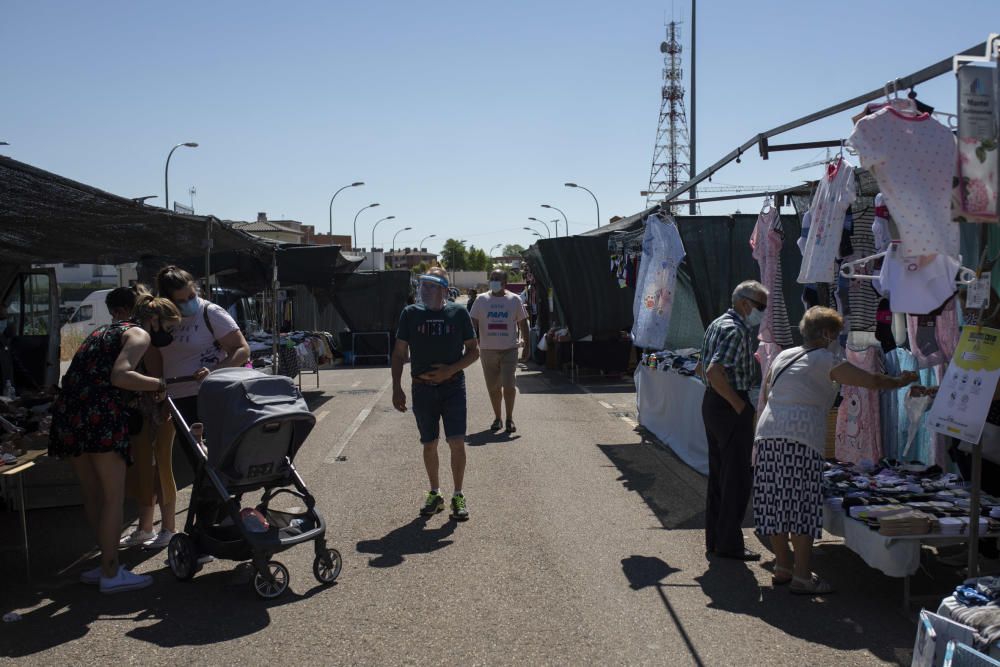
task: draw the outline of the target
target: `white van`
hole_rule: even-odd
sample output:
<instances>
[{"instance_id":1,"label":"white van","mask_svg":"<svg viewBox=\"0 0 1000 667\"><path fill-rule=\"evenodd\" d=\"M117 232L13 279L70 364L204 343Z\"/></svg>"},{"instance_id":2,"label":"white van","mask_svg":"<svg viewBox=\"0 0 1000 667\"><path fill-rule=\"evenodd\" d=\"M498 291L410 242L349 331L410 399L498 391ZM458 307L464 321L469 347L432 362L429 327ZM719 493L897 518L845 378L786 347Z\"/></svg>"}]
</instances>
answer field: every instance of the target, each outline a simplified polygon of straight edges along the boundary
<instances>
[{"instance_id":1,"label":"white van","mask_svg":"<svg viewBox=\"0 0 1000 667\"><path fill-rule=\"evenodd\" d=\"M107 308L105 301L110 289L92 291L80 304L60 330L60 334L63 339L82 340L98 327L112 322L111 314Z\"/></svg>"}]
</instances>

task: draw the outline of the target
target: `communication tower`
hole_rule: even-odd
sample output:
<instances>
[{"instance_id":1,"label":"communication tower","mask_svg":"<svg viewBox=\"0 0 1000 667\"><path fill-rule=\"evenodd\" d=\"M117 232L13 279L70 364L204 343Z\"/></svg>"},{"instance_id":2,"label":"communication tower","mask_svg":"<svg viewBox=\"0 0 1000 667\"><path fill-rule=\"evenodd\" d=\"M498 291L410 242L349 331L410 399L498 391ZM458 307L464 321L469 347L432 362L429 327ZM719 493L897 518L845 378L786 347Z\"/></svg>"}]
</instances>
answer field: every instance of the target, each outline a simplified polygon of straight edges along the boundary
<instances>
[{"instance_id":1,"label":"communication tower","mask_svg":"<svg viewBox=\"0 0 1000 667\"><path fill-rule=\"evenodd\" d=\"M648 187L645 192L647 208L662 201L667 194L690 178L690 160L688 127L684 103L685 93L681 63L680 22L672 21L666 24L666 40L661 43L660 50L664 58L660 113ZM679 201L670 211L681 205Z\"/></svg>"}]
</instances>

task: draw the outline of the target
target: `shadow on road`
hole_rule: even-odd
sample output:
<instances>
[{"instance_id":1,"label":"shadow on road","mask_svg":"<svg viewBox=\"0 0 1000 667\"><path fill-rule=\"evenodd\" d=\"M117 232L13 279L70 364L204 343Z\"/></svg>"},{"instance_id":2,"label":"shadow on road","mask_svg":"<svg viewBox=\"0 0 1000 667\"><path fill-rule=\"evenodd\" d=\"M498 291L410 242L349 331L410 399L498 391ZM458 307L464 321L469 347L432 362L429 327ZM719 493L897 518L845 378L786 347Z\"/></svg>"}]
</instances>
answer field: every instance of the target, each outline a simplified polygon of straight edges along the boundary
<instances>
[{"instance_id":1,"label":"shadow on road","mask_svg":"<svg viewBox=\"0 0 1000 667\"><path fill-rule=\"evenodd\" d=\"M364 540L357 543L357 552L377 555L369 560L369 566L379 568L393 567L403 563L407 555L430 553L451 545L453 540L446 539L454 533L457 523L450 519L438 528L427 529L428 518L418 517L409 523L393 530L380 539Z\"/></svg>"},{"instance_id":2,"label":"shadow on road","mask_svg":"<svg viewBox=\"0 0 1000 667\"><path fill-rule=\"evenodd\" d=\"M467 435L466 442L467 446L482 446L491 444L508 443L518 440L521 436L514 434L506 434L503 430L495 432L487 429L480 432Z\"/></svg>"},{"instance_id":3,"label":"shadow on road","mask_svg":"<svg viewBox=\"0 0 1000 667\"><path fill-rule=\"evenodd\" d=\"M293 593L299 572L293 572L290 589L277 600L265 601L257 598L248 582L233 583L233 572L216 572L196 577L190 582L177 582L167 568L153 572L154 584L146 589L115 595L102 595L96 587L80 584L68 578L51 587L33 589L38 607L23 615L23 619L15 625L5 625L6 632L0 634L0 655L8 657L26 657L85 636L100 622L110 619L131 619L135 625L126 635L162 647L196 646L209 645L249 636L270 625L270 609L309 598L325 589L332 595L335 588L319 585L308 575L314 586L302 594ZM80 655L82 662L92 662Z\"/></svg>"}]
</instances>

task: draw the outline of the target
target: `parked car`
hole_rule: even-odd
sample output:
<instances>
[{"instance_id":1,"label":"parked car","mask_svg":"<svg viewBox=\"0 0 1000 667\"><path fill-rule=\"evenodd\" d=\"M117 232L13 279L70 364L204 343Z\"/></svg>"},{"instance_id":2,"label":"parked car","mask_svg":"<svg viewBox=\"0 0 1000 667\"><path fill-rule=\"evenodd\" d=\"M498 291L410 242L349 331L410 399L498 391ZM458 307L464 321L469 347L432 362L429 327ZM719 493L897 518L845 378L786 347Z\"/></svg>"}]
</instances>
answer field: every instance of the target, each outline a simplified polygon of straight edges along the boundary
<instances>
[{"instance_id":1,"label":"parked car","mask_svg":"<svg viewBox=\"0 0 1000 667\"><path fill-rule=\"evenodd\" d=\"M103 289L92 292L83 300L70 317L66 324L61 327L60 332L61 337L70 340L83 341L95 328L112 322L111 315L106 306L105 301L111 289Z\"/></svg>"}]
</instances>

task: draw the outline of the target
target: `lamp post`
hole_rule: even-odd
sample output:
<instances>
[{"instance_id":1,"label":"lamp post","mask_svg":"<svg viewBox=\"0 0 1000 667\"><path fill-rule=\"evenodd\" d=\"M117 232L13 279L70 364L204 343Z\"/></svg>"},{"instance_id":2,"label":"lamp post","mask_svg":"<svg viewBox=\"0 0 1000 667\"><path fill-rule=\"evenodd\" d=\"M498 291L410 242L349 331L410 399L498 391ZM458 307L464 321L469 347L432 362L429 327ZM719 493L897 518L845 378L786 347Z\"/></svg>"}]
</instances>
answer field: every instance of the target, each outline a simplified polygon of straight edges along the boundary
<instances>
[{"instance_id":1,"label":"lamp post","mask_svg":"<svg viewBox=\"0 0 1000 667\"><path fill-rule=\"evenodd\" d=\"M391 220L395 219L395 215L391 215L382 218L375 223L372 230L372 243L371 247L373 254L375 249L375 231L380 223L387 220Z\"/></svg>"},{"instance_id":2,"label":"lamp post","mask_svg":"<svg viewBox=\"0 0 1000 667\"><path fill-rule=\"evenodd\" d=\"M523 229L531 232L538 235L541 238L546 238L538 232L535 228L527 226L526 225Z\"/></svg>"},{"instance_id":3,"label":"lamp post","mask_svg":"<svg viewBox=\"0 0 1000 667\"><path fill-rule=\"evenodd\" d=\"M404 227L396 232L392 238L391 250L394 254L396 237L403 231L412 230L412 227Z\"/></svg>"},{"instance_id":4,"label":"lamp post","mask_svg":"<svg viewBox=\"0 0 1000 667\"><path fill-rule=\"evenodd\" d=\"M420 249L424 248L424 244L427 239L432 238L436 238L436 234L432 234L423 238L420 242L419 246L418 246Z\"/></svg>"},{"instance_id":5,"label":"lamp post","mask_svg":"<svg viewBox=\"0 0 1000 667\"><path fill-rule=\"evenodd\" d=\"M596 197L592 191L585 187L579 185L575 183L566 183L564 184L566 187L577 188L582 189L586 191L591 195L595 202L597 209L597 227L600 228L600 212L599 203Z\"/></svg>"},{"instance_id":6,"label":"lamp post","mask_svg":"<svg viewBox=\"0 0 1000 667\"><path fill-rule=\"evenodd\" d=\"M535 217L529 217L528 219L535 222L541 223L546 230L549 238L551 238L551 230L546 222Z\"/></svg>"},{"instance_id":7,"label":"lamp post","mask_svg":"<svg viewBox=\"0 0 1000 667\"><path fill-rule=\"evenodd\" d=\"M565 214L562 210L558 208L548 204L542 204L540 207L558 211L562 215L564 222L564 236L568 236L568 219ZM558 235L558 226L557 229L557 237Z\"/></svg>"},{"instance_id":8,"label":"lamp post","mask_svg":"<svg viewBox=\"0 0 1000 667\"><path fill-rule=\"evenodd\" d=\"M174 151L180 147L186 147L195 148L200 145L196 142L183 142L176 145L170 150L166 161L164 177L165 179L165 201L164 205L168 210L170 209L169 192L168 172L169 168L170 160Z\"/></svg>"},{"instance_id":9,"label":"lamp post","mask_svg":"<svg viewBox=\"0 0 1000 667\"><path fill-rule=\"evenodd\" d=\"M357 221L358 217L363 211L367 209L376 207L380 205L379 203L373 203L359 210L355 216L353 226L353 249L356 250L357 240Z\"/></svg>"},{"instance_id":10,"label":"lamp post","mask_svg":"<svg viewBox=\"0 0 1000 667\"><path fill-rule=\"evenodd\" d=\"M500 243L492 247L489 252L489 256L492 260L493 255L493 251L497 249L498 248L502 248L504 244Z\"/></svg>"},{"instance_id":11,"label":"lamp post","mask_svg":"<svg viewBox=\"0 0 1000 667\"><path fill-rule=\"evenodd\" d=\"M348 188L362 186L366 184L363 182L354 182L349 185L344 186L337 190L333 195L330 200L329 207L329 233L332 237L332 208L333 202L336 196L343 190Z\"/></svg>"}]
</instances>

